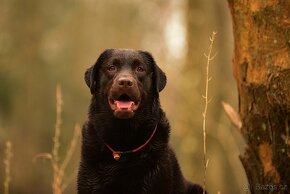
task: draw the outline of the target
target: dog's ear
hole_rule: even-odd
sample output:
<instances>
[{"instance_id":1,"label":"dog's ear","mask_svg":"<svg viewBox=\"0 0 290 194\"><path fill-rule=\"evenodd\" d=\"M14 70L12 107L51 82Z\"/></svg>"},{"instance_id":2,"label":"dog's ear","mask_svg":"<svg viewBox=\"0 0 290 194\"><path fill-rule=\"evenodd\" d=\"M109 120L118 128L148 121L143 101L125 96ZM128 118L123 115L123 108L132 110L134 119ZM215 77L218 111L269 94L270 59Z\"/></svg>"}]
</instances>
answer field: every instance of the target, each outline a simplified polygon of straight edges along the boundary
<instances>
[{"instance_id":1,"label":"dog's ear","mask_svg":"<svg viewBox=\"0 0 290 194\"><path fill-rule=\"evenodd\" d=\"M139 51L146 61L153 66L153 82L157 93L161 92L164 88L166 85L167 79L165 73L159 68L154 59L150 53L145 51Z\"/></svg>"},{"instance_id":2,"label":"dog's ear","mask_svg":"<svg viewBox=\"0 0 290 194\"><path fill-rule=\"evenodd\" d=\"M101 66L104 62L109 56L109 54L114 50L112 49L108 49L104 51L103 52L99 57L97 60L94 65L87 69L84 75L84 78L87 85L90 88L91 94L95 93L97 88L98 72Z\"/></svg>"},{"instance_id":3,"label":"dog's ear","mask_svg":"<svg viewBox=\"0 0 290 194\"><path fill-rule=\"evenodd\" d=\"M158 92L160 92L165 88L167 81L167 79L165 73L155 64L154 74L156 75L154 75L156 82L157 88L156 88Z\"/></svg>"},{"instance_id":4,"label":"dog's ear","mask_svg":"<svg viewBox=\"0 0 290 194\"><path fill-rule=\"evenodd\" d=\"M90 78L93 67L92 65L91 67L87 69L84 75L84 78L86 83L89 88L91 87L91 79Z\"/></svg>"}]
</instances>

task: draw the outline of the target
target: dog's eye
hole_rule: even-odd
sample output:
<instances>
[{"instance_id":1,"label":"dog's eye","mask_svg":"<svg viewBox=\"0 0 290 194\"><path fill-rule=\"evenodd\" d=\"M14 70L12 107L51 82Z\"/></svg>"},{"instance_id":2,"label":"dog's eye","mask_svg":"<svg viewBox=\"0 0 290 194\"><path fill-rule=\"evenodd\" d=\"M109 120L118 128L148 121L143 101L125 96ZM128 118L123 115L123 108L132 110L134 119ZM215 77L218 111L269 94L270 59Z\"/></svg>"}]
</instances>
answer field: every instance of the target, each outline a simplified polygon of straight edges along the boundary
<instances>
[{"instance_id":1,"label":"dog's eye","mask_svg":"<svg viewBox=\"0 0 290 194\"><path fill-rule=\"evenodd\" d=\"M109 66L108 66L107 70L111 72L116 70L116 66L112 65L111 65Z\"/></svg>"},{"instance_id":2,"label":"dog's eye","mask_svg":"<svg viewBox=\"0 0 290 194\"><path fill-rule=\"evenodd\" d=\"M144 72L145 71L144 67L140 66L138 66L136 70L138 72Z\"/></svg>"}]
</instances>

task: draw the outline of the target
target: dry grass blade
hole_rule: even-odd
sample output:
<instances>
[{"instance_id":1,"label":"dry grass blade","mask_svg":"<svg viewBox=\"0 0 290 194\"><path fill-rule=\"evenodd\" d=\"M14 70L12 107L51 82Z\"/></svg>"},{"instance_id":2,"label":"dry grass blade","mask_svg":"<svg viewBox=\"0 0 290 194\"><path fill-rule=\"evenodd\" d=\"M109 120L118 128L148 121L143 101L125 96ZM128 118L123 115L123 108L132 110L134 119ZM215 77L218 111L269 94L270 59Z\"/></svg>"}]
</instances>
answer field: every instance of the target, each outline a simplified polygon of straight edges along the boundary
<instances>
[{"instance_id":1,"label":"dry grass blade","mask_svg":"<svg viewBox=\"0 0 290 194\"><path fill-rule=\"evenodd\" d=\"M56 93L56 119L55 130L55 134L53 140L54 144L52 152L53 157L56 162L60 161L59 160L59 156L60 140L61 131L60 129L62 122L61 116L62 110L63 101L62 100L61 88L58 84L57 86Z\"/></svg>"},{"instance_id":2,"label":"dry grass blade","mask_svg":"<svg viewBox=\"0 0 290 194\"><path fill-rule=\"evenodd\" d=\"M5 158L3 162L4 162L5 169L5 173L4 188L4 194L9 194L9 186L11 179L11 174L10 170L12 155L13 157L12 150L12 145L10 141L7 141L5 147L6 147L5 150Z\"/></svg>"},{"instance_id":3,"label":"dry grass blade","mask_svg":"<svg viewBox=\"0 0 290 194\"><path fill-rule=\"evenodd\" d=\"M66 155L62 163L60 161L59 151L60 147L61 126L62 122L61 116L63 103L62 98L61 90L60 86L57 86L56 93L56 116L55 133L53 139L53 144L52 153L41 153L36 156L35 159L44 158L42 159L47 159L51 161L51 163L53 174L53 180L52 184L53 192L55 194L62 194L63 188L65 188L63 182L63 180L66 168L71 160L73 154L76 148L77 143L80 136L80 128L77 124L75 127L73 137L71 140L69 149L67 150Z\"/></svg>"},{"instance_id":4,"label":"dry grass blade","mask_svg":"<svg viewBox=\"0 0 290 194\"><path fill-rule=\"evenodd\" d=\"M71 159L74 152L76 148L77 142L80 135L81 129L79 125L76 125L74 129L74 132L73 137L70 143L70 146L66 154L65 158L60 167L60 178L63 179L64 173L65 170L68 164Z\"/></svg>"},{"instance_id":5,"label":"dry grass blade","mask_svg":"<svg viewBox=\"0 0 290 194\"><path fill-rule=\"evenodd\" d=\"M49 153L40 153L36 155L33 159L33 161L35 161L39 159L45 159L52 160L52 155Z\"/></svg>"},{"instance_id":6,"label":"dry grass blade","mask_svg":"<svg viewBox=\"0 0 290 194\"><path fill-rule=\"evenodd\" d=\"M209 87L209 83L211 79L209 75L209 69L210 61L211 61L215 58L216 54L212 55L212 51L213 45L215 38L216 32L213 32L211 37L210 38L210 44L208 53L203 55L205 56L207 60L206 69L206 76L205 89L205 93L203 96L205 103L203 114L203 141L204 159L204 176L203 189L204 189L203 193L205 194L206 186L206 174L209 161L207 158L206 139L206 120L208 105L210 102L210 100L208 96Z\"/></svg>"},{"instance_id":7,"label":"dry grass blade","mask_svg":"<svg viewBox=\"0 0 290 194\"><path fill-rule=\"evenodd\" d=\"M60 170L58 162L59 162L59 153L60 143L61 127L62 121L61 117L63 101L62 100L61 88L58 84L56 90L56 116L55 133L53 139L53 145L51 162L53 173L53 181L52 185L53 191L54 194L60 194L62 193L61 188L61 182L62 182L60 178L59 173Z\"/></svg>"}]
</instances>

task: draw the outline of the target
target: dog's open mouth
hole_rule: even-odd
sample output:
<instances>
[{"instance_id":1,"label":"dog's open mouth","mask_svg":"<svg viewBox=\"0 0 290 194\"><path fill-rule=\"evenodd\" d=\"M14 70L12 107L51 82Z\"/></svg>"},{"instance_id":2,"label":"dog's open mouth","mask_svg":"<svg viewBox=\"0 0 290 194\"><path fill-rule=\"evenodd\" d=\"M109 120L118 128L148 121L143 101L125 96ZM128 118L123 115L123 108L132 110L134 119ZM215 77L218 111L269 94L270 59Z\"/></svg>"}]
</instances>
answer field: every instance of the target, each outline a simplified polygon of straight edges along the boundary
<instances>
[{"instance_id":1,"label":"dog's open mouth","mask_svg":"<svg viewBox=\"0 0 290 194\"><path fill-rule=\"evenodd\" d=\"M121 94L117 99L109 98L109 104L111 108L114 112L115 116L122 118L128 118L133 116L135 110L136 111L138 109L140 102L140 100L135 100L128 95L126 94Z\"/></svg>"}]
</instances>

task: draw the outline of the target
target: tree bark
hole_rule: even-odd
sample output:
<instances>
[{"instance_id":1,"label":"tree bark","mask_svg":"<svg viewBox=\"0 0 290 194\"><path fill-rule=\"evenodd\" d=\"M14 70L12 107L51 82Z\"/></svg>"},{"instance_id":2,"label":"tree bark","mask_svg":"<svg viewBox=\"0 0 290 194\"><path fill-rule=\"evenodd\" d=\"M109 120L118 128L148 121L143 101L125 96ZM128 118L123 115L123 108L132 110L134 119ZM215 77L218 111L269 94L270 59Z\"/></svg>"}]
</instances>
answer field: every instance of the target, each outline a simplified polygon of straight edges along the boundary
<instances>
[{"instance_id":1,"label":"tree bark","mask_svg":"<svg viewBox=\"0 0 290 194\"><path fill-rule=\"evenodd\" d=\"M247 0L228 0L229 5L232 17L235 48L233 63L234 74L237 82L239 97L239 111L243 125L241 128L241 132L246 141L247 145L244 155L240 157L248 178L249 184L246 188L250 190L252 194L261 193L288 193L290 190L290 139L289 135L290 119L290 10L290 1L278 0L257 0L253 1Z\"/></svg>"}]
</instances>

